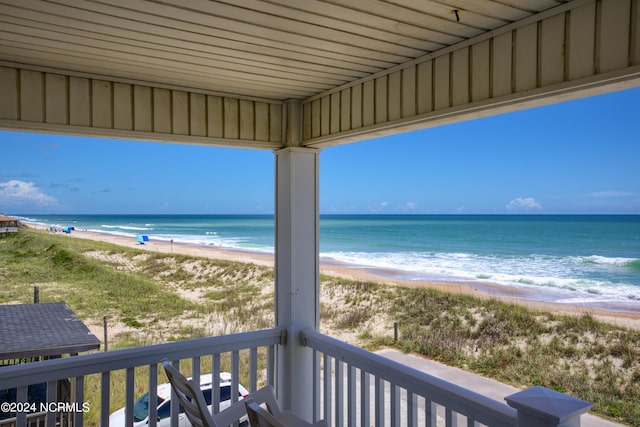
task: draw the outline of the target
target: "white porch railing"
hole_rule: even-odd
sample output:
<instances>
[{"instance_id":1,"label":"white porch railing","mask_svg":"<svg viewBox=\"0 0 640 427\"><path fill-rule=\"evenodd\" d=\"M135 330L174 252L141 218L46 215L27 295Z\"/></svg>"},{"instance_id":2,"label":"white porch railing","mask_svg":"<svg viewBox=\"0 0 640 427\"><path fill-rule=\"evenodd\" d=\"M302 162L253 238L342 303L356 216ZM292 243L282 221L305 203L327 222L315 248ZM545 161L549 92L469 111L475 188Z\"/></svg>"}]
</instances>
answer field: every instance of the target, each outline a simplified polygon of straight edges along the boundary
<instances>
[{"instance_id":1,"label":"white porch railing","mask_svg":"<svg viewBox=\"0 0 640 427\"><path fill-rule=\"evenodd\" d=\"M462 426L473 427L483 425L501 427L513 426L524 427L579 426L581 414L590 408L592 404L538 386L505 398L510 406L357 347L342 342L311 329L301 331L302 344L314 350L314 419L328 419L333 426L367 427L428 426ZM546 407L547 401L553 404Z\"/></svg>"},{"instance_id":2,"label":"white porch railing","mask_svg":"<svg viewBox=\"0 0 640 427\"><path fill-rule=\"evenodd\" d=\"M312 330L306 329L300 333L302 344L313 351L313 366L309 367L313 374L313 418L326 419L332 426L375 427L424 426L506 426L533 427L567 425L580 426L579 416L590 408L591 404L542 388L533 388L505 398L512 407ZM125 370L124 388L127 426L133 425L135 368L148 369L150 401L156 401L159 361L165 357L175 362L191 359L193 377L199 376L201 358L210 356L213 375L213 405L216 411L220 402L219 381L222 355L229 354L232 383L232 401L237 401L239 378L245 378L249 391L254 391L264 383L275 385L276 346L285 344L285 329L276 328L266 330L58 359L0 368L0 390L17 388L17 402L27 402L28 385L47 383L47 403L58 402L56 382L68 378L74 383L70 404L82 409L85 402L85 376L99 373L101 380L99 401L89 404L99 404L99 424L109 426L111 379L113 371ZM58 412L45 412L37 425L56 426ZM85 424L83 411L74 411L66 425L81 426ZM27 412L22 412L10 422L14 427L28 426ZM155 405L150 405L149 426L155 427L157 418ZM177 404L171 408L172 425L178 425ZM552 411L535 407L541 402L551 402ZM265 363L258 367L259 350Z\"/></svg>"},{"instance_id":3,"label":"white porch railing","mask_svg":"<svg viewBox=\"0 0 640 427\"><path fill-rule=\"evenodd\" d=\"M240 375L247 375L249 392L258 389L258 348L266 349L266 383L274 384L275 346L284 342L284 329L275 328L266 330L120 350L4 367L0 368L0 390L16 388L16 402L27 402L28 385L46 383L47 387L46 403L54 405L61 399L57 396L57 381L70 379L74 384L69 403L77 409L82 409L86 401L85 392L85 376L98 373L101 377L99 409L100 413L100 425L109 426L111 383L111 372L119 370L126 370L125 390L126 424L131 427L133 420L135 369L141 367L148 368L150 402L157 402L158 362L164 358L174 361L192 359L192 376L197 379L200 374L200 358L211 355L212 361L213 385L212 404L217 411L220 400L219 386L221 365L221 355L229 353L232 379L232 401L238 401L238 386ZM77 427L85 425L82 410L74 411L68 424ZM27 426L27 412L19 412L12 421L3 421L19 427ZM47 426L56 426L57 411L50 411L43 414ZM155 405L150 405L149 426L155 427L157 418ZM242 373L240 366L240 352L248 353L248 361ZM173 425L177 425L177 403L172 409ZM34 426L37 420L30 416L29 424ZM91 407L98 402L90 402Z\"/></svg>"}]
</instances>

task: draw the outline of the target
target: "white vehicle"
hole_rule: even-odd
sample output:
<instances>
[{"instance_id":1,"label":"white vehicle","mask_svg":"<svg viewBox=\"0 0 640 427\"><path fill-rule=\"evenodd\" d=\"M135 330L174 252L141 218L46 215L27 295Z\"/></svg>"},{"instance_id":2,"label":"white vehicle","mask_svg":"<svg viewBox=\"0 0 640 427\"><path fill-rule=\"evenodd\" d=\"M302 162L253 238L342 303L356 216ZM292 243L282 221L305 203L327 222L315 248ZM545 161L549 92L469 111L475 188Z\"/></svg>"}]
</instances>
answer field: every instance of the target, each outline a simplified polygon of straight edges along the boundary
<instances>
[{"instance_id":1,"label":"white vehicle","mask_svg":"<svg viewBox=\"0 0 640 427\"><path fill-rule=\"evenodd\" d=\"M157 414L158 420L157 425L160 427L170 427L171 383L164 383L157 386ZM148 426L149 401L150 393L146 393L134 402L133 415L133 427ZM220 409L221 411L231 405L231 374L223 371L220 375ZM211 409L212 395L212 374L203 374L200 378L200 386L209 409ZM121 408L110 415L109 424L112 427L125 427L125 408ZM191 424L184 413L181 408L178 425L181 427L189 427ZM238 384L238 400L244 399L250 393L240 384ZM248 421L244 417L241 421L240 426L248 426Z\"/></svg>"}]
</instances>

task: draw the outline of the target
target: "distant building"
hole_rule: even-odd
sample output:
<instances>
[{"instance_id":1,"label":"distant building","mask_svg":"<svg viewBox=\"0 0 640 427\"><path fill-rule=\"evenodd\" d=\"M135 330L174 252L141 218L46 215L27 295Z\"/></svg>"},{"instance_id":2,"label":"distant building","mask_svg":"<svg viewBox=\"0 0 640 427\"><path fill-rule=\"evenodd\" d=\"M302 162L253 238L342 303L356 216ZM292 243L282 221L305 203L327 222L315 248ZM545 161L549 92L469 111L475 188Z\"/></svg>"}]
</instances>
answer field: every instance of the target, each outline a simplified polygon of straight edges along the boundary
<instances>
[{"instance_id":1,"label":"distant building","mask_svg":"<svg viewBox=\"0 0 640 427\"><path fill-rule=\"evenodd\" d=\"M10 233L18 232L18 226L19 222L17 219L5 216L0 216L0 237Z\"/></svg>"}]
</instances>

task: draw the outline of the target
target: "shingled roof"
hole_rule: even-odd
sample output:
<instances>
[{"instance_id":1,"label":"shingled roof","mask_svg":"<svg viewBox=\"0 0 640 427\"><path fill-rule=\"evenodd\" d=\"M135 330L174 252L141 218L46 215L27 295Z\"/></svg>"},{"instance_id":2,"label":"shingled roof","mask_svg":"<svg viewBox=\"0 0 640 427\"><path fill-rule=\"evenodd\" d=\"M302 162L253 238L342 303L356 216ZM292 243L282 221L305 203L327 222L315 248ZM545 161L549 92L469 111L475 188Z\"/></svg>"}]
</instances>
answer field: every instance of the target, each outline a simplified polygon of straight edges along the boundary
<instances>
[{"instance_id":1,"label":"shingled roof","mask_svg":"<svg viewBox=\"0 0 640 427\"><path fill-rule=\"evenodd\" d=\"M21 358L32 358L46 356L54 356L77 353L100 348L100 341L63 301L57 303L27 304L18 304L0 305L0 360L5 360Z\"/></svg>"}]
</instances>

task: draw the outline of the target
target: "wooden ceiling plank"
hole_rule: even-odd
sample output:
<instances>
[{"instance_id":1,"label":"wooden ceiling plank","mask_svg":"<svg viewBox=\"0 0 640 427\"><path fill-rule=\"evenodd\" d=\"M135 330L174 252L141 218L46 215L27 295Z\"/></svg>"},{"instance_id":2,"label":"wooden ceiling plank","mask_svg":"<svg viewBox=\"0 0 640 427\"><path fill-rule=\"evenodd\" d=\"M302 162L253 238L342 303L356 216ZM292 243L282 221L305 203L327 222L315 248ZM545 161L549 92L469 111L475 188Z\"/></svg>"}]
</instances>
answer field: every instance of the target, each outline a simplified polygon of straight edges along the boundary
<instances>
[{"instance_id":1,"label":"wooden ceiling plank","mask_svg":"<svg viewBox=\"0 0 640 427\"><path fill-rule=\"evenodd\" d=\"M180 47L170 43L163 43L159 39L155 42L126 38L126 43L138 48L159 50L170 53L198 56L212 60L223 58L229 62L235 62L246 65L253 65L283 72L297 70L298 74L319 77L329 77L346 81L356 78L365 76L369 74L344 68L324 67L320 64L315 67L300 61L286 60L277 60L267 56L254 55L229 56L235 52L230 49L210 49L206 46L189 44L189 48ZM19 32L30 34L49 32L52 38L66 39L67 35L101 41L106 43L117 44L122 43L122 39L115 36L93 33L90 39L86 36L86 32L72 28L64 28L46 23L41 23L20 18L10 18L10 22L0 17L0 21L6 31ZM172 38L166 41L171 42Z\"/></svg>"},{"instance_id":2,"label":"wooden ceiling plank","mask_svg":"<svg viewBox=\"0 0 640 427\"><path fill-rule=\"evenodd\" d=\"M270 97L280 94L280 90L288 90L294 93L299 93L302 91L310 95L330 89L332 86L327 85L309 84L301 84L294 82L288 82L284 85L281 80L263 78L261 79L251 79L248 81L246 76L229 74L228 72L216 70L208 75L190 73L188 69L164 68L154 67L154 64L148 64L148 68L156 68L143 76L147 78L159 75L171 76L173 74L179 76L175 79L181 81L183 86L187 82L196 87L201 87L203 83L211 83L213 80L218 85L223 82L225 87L233 82L239 91L243 86L270 88L273 92ZM108 76L114 74L114 71L121 71L124 67L128 70L134 69L134 75L137 70L133 67L126 66L131 61L115 61L112 59L108 61L101 58L101 63L100 70ZM96 61L94 58L87 58L82 56L78 56L73 58L77 63L79 67L96 67L92 64ZM54 52L58 55L60 55L57 50L49 48L49 51ZM245 94L250 95L254 95L249 89ZM161 82L162 80L155 79L154 81Z\"/></svg>"},{"instance_id":3,"label":"wooden ceiling plank","mask_svg":"<svg viewBox=\"0 0 640 427\"><path fill-rule=\"evenodd\" d=\"M533 11L512 6L503 2L499 2L491 0L485 0L481 1L473 0L437 0L441 3L451 9L459 9L473 13L477 15L485 16L504 21L508 23L524 18L531 15Z\"/></svg>"},{"instance_id":4,"label":"wooden ceiling plank","mask_svg":"<svg viewBox=\"0 0 640 427\"><path fill-rule=\"evenodd\" d=\"M130 19L133 29L137 25L135 21L144 22L150 22L172 28L188 28L197 25L201 27L214 28L224 31L225 38L236 40L240 37L249 37L257 44L269 44L273 41L285 44L287 48L294 51L302 47L360 57L369 57L397 63L401 63L413 57L396 53L392 51L382 51L366 48L343 42L342 43L329 40L321 40L315 37L304 34L294 34L289 32L231 20L225 17L220 17L142 0L109 0L109 4L79 0L56 0L56 5L65 5L70 7L70 12L84 10L106 15L100 18L105 19L110 15ZM415 55L419 55L419 51L415 51Z\"/></svg>"},{"instance_id":5,"label":"wooden ceiling plank","mask_svg":"<svg viewBox=\"0 0 640 427\"><path fill-rule=\"evenodd\" d=\"M542 15L554 14L577 3L565 0L366 0L180 0L0 0L0 63L15 60L32 70L59 68L62 74L100 76L127 82L149 82L160 87L171 85L204 91L250 97L263 96L270 99L303 98L345 87L355 80L376 78L386 72L428 56L451 50L453 45L491 30L505 31L523 19L531 25ZM454 9L460 10L460 16L455 16Z\"/></svg>"},{"instance_id":6,"label":"wooden ceiling plank","mask_svg":"<svg viewBox=\"0 0 640 427\"><path fill-rule=\"evenodd\" d=\"M315 70L339 75L343 74L355 77L361 77L382 70L383 63L377 67L334 60L324 57L314 57L304 54L294 54L287 58L280 56L284 53L276 49L265 48L264 55L253 53L250 48L252 45L241 43L236 46L222 47L206 44L202 42L185 42L171 38L163 38L154 34L138 33L127 30L120 29L116 32L132 43L137 42L153 45L154 44L174 47L178 49L185 49L210 53L212 55L220 54L229 55L239 50L243 52L243 56L248 62L256 61L308 70ZM87 34L81 25L76 25L76 28L21 18L12 15L7 21L26 26L33 26L54 31L82 35ZM119 37L105 32L98 32L101 28L95 25L91 36L103 40L118 42L123 40ZM83 22L87 27L92 25Z\"/></svg>"},{"instance_id":7,"label":"wooden ceiling plank","mask_svg":"<svg viewBox=\"0 0 640 427\"><path fill-rule=\"evenodd\" d=\"M422 31L420 35L407 34L404 27L413 27L408 25L398 25L399 23L388 20L389 24L383 27L374 25L366 19L373 16L360 13L361 18L358 22L354 21L353 16L357 11L345 8L340 8L340 12L330 15L321 7L316 9L312 8L314 2L309 1L301 2L288 0L282 4L257 0L231 0L224 3L273 15L284 17L288 19L302 22L336 30L345 33L365 37L369 39L384 40L397 45L406 46L425 51L433 51L443 47L443 44L431 41L431 37L439 37L443 36L427 29L417 28ZM324 3L323 7L328 6Z\"/></svg>"},{"instance_id":8,"label":"wooden ceiling plank","mask_svg":"<svg viewBox=\"0 0 640 427\"><path fill-rule=\"evenodd\" d=\"M270 2L291 8L312 12L320 16L335 17L342 18L363 28L375 28L389 33L400 34L422 40L429 40L444 47L445 41L441 34L431 29L416 25L391 19L384 16L373 15L365 11L357 10L343 6L339 4L328 3L321 0L270 0Z\"/></svg>"},{"instance_id":9,"label":"wooden ceiling plank","mask_svg":"<svg viewBox=\"0 0 640 427\"><path fill-rule=\"evenodd\" d=\"M531 15L565 3L568 0L501 0L501 3L516 8L528 11Z\"/></svg>"},{"instance_id":10,"label":"wooden ceiling plank","mask_svg":"<svg viewBox=\"0 0 640 427\"><path fill-rule=\"evenodd\" d=\"M458 1L453 5L445 4L441 1L433 0L386 0L391 3L404 6L416 10L429 10L429 13L444 19L454 20L459 19L459 23L484 31L491 30L512 22L509 20L502 19L491 15L477 13L473 10L461 7ZM475 0L470 0L476 4L482 3ZM458 17L454 14L457 9L459 12Z\"/></svg>"},{"instance_id":11,"label":"wooden ceiling plank","mask_svg":"<svg viewBox=\"0 0 640 427\"><path fill-rule=\"evenodd\" d=\"M362 77L381 69L377 67L361 67L355 68L355 64L342 63L338 64L326 63L325 58L287 58L266 54L256 54L243 49L247 46L241 46L242 56L237 56L238 60L244 63L261 63L280 66L287 69L296 68L307 71L313 74L326 74L343 77ZM138 33L127 30L119 30L120 36L93 31L91 37L96 39L118 43L122 42L124 36L125 43L137 44L147 47L157 45L182 51L186 50L196 52L201 52L213 55L231 56L238 53L236 49L209 45L202 43L198 43L157 36L152 34ZM4 22L12 23L20 26L44 29L54 32L58 32L86 37L86 30L59 25L22 18L13 15L5 17ZM306 62L311 59L315 60L315 63ZM90 24L84 23L87 27ZM4 15L0 15L1 20Z\"/></svg>"},{"instance_id":12,"label":"wooden ceiling plank","mask_svg":"<svg viewBox=\"0 0 640 427\"><path fill-rule=\"evenodd\" d=\"M289 8L285 8L289 16L271 13L264 13L257 10L238 6L236 1L231 4L206 0L181 0L180 8L185 9L191 14L207 14L212 17L235 20L234 27L239 24L255 26L266 30L269 34L273 32L284 33L298 37L312 34L315 39L343 44L348 37L349 45L382 52L393 51L404 56L411 57L425 53L423 41L415 39L392 40L389 34L383 34L379 37L373 37L359 34L352 31L346 32L327 25L328 19L302 11ZM161 2L172 8L174 3ZM303 19L311 15L315 19ZM355 25L351 25L352 30Z\"/></svg>"},{"instance_id":13,"label":"wooden ceiling plank","mask_svg":"<svg viewBox=\"0 0 640 427\"><path fill-rule=\"evenodd\" d=\"M456 43L477 34L477 30L457 22L454 17L451 19L445 19L426 12L427 8L410 9L401 5L394 4L379 0L369 0L365 2L358 0L329 1L334 4L338 3L342 5L359 11L368 13L372 15L384 17L400 22L431 29L446 36L441 40L436 40L444 43L448 45Z\"/></svg>"},{"instance_id":14,"label":"wooden ceiling plank","mask_svg":"<svg viewBox=\"0 0 640 427\"><path fill-rule=\"evenodd\" d=\"M58 33L55 39L48 37L50 32L36 28L23 27L4 22L0 34L5 34L7 39L17 41L21 38L34 44L49 44L52 40L72 46L77 46L76 50L80 50L89 54L93 49L100 49L101 55L111 51L115 56L119 53L123 55L134 55L142 57L154 58L158 66L165 62L177 63L189 67L205 67L204 72L208 69L223 69L239 72L257 73L261 75L279 78L286 72L286 79L320 83L333 86L345 83L348 79L340 79L322 74L302 73L295 70L288 70L284 68L262 67L241 63L221 57L216 58L190 55L178 52L173 52L170 61L165 60L167 50L157 50L154 46L140 47L106 42L99 40L88 40L82 37Z\"/></svg>"},{"instance_id":15,"label":"wooden ceiling plank","mask_svg":"<svg viewBox=\"0 0 640 427\"><path fill-rule=\"evenodd\" d=\"M7 4L0 0L0 14L15 15L31 19L35 19L55 25L60 21L65 20L77 29L89 27L87 31L92 31L92 26L117 36L123 30L145 34L153 34L163 37L170 36L176 40L197 41L207 44L223 44L240 51L266 52L272 51L281 57L287 57L295 59L302 54L305 61L309 62L318 61L345 67L373 67L381 69L396 65L396 63L376 58L356 56L345 53L330 51L321 51L305 46L294 46L290 44L271 41L268 46L263 39L236 33L232 34L236 39L229 39L230 33L219 29L195 24L183 23L176 28L176 22L171 19L158 17L154 18L156 22L133 21L133 17L142 17L144 13L132 12L125 17L106 15L95 12L77 9L63 5L53 5L35 0L21 0L18 6Z\"/></svg>"},{"instance_id":16,"label":"wooden ceiling plank","mask_svg":"<svg viewBox=\"0 0 640 427\"><path fill-rule=\"evenodd\" d=\"M313 95L318 91L298 87L292 88L266 82L252 81L249 85L244 77L235 78L219 74L209 75L205 76L192 74L187 71L170 68L161 69L148 67L144 74L140 74L138 66L131 65L131 61L121 61L113 60L104 62L100 69L96 69L94 59L75 56L71 64L59 51L52 49L39 50L33 49L40 59L34 63L29 56L25 56L25 46L12 46L2 42L0 49L3 59L23 64L27 58L34 65L57 68L61 70L69 69L71 65L77 71L96 75L95 79L124 78L129 79L133 77L139 79L141 84L168 84L188 88L209 90L222 93L239 94L245 96L284 99L291 97L304 97Z\"/></svg>"}]
</instances>

